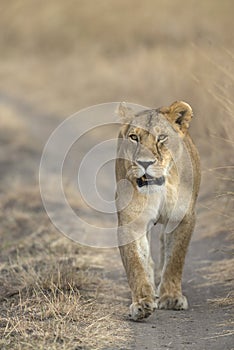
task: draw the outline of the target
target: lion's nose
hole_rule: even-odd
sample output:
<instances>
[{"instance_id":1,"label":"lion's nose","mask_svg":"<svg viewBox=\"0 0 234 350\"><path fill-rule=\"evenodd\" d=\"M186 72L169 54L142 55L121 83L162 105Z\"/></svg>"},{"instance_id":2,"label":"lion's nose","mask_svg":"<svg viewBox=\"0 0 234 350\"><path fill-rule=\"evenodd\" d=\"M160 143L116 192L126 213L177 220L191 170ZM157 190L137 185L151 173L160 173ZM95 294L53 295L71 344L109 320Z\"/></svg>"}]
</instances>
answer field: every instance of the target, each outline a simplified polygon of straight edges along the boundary
<instances>
[{"instance_id":1,"label":"lion's nose","mask_svg":"<svg viewBox=\"0 0 234 350\"><path fill-rule=\"evenodd\" d=\"M155 161L139 161L138 159L137 163L141 166L146 169L151 165L155 163Z\"/></svg>"}]
</instances>

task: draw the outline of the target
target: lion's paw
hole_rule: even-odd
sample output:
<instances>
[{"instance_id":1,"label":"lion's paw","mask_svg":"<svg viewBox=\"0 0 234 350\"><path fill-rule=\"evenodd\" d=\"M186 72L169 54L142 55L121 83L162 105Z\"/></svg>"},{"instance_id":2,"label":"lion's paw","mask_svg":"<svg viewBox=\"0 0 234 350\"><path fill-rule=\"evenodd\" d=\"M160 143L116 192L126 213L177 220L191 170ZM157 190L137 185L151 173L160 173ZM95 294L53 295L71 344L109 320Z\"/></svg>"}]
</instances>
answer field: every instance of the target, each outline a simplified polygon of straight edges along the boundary
<instances>
[{"instance_id":1,"label":"lion's paw","mask_svg":"<svg viewBox=\"0 0 234 350\"><path fill-rule=\"evenodd\" d=\"M158 299L157 302L157 308L160 309L167 309L180 310L184 310L188 309L188 304L187 299L185 296L181 295L177 296L164 295Z\"/></svg>"},{"instance_id":2,"label":"lion's paw","mask_svg":"<svg viewBox=\"0 0 234 350\"><path fill-rule=\"evenodd\" d=\"M151 299L143 298L145 299L140 299L139 302L135 302L131 304L130 308L130 312L129 316L131 320L136 321L143 320L141 319L147 318L153 313L156 308L156 303Z\"/></svg>"}]
</instances>

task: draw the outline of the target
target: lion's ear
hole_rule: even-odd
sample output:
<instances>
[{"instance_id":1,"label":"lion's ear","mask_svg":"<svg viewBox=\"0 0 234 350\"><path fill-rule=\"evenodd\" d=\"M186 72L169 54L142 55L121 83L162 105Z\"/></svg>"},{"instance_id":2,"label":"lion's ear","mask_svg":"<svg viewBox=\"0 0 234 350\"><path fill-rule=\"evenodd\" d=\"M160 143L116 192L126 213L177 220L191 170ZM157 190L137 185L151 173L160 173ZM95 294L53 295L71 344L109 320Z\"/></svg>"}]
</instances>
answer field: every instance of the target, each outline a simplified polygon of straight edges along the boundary
<instances>
[{"instance_id":1,"label":"lion's ear","mask_svg":"<svg viewBox=\"0 0 234 350\"><path fill-rule=\"evenodd\" d=\"M123 123L129 123L134 117L134 112L131 108L127 107L127 104L125 102L121 102L117 108L116 112L117 114L120 118Z\"/></svg>"},{"instance_id":2,"label":"lion's ear","mask_svg":"<svg viewBox=\"0 0 234 350\"><path fill-rule=\"evenodd\" d=\"M184 134L186 133L189 127L190 122L193 116L193 112L191 106L185 102L181 101L176 101L169 107L169 111L168 115L171 122L177 126Z\"/></svg>"}]
</instances>

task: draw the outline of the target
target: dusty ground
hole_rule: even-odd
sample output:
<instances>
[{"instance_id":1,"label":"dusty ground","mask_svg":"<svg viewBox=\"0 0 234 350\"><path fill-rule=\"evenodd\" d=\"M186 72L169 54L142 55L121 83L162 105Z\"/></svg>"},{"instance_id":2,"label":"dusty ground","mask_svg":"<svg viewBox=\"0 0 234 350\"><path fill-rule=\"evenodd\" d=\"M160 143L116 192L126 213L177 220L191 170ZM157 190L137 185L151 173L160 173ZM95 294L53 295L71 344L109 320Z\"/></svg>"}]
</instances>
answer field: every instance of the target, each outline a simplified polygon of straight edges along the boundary
<instances>
[{"instance_id":1,"label":"dusty ground","mask_svg":"<svg viewBox=\"0 0 234 350\"><path fill-rule=\"evenodd\" d=\"M85 1L59 1L35 2L14 0L13 2L0 1L1 18L0 45L1 49L0 84L0 195L1 199L0 312L0 349L7 349L187 349L233 349L234 338L233 315L233 167L233 79L233 1L184 2L180 0L168 1L102 1L97 6ZM38 187L38 165L45 141L56 125L77 110L97 103L123 100L156 107L168 104L177 99L183 99L193 106L195 115L191 132L201 154L202 168L202 186L197 208L198 216L196 228L185 268L184 289L190 303L188 312L156 312L152 318L142 323L130 323L127 318L130 294L117 250L97 250L80 246L62 236L49 221L42 207ZM80 203L73 203L78 209Z\"/></svg>"}]
</instances>

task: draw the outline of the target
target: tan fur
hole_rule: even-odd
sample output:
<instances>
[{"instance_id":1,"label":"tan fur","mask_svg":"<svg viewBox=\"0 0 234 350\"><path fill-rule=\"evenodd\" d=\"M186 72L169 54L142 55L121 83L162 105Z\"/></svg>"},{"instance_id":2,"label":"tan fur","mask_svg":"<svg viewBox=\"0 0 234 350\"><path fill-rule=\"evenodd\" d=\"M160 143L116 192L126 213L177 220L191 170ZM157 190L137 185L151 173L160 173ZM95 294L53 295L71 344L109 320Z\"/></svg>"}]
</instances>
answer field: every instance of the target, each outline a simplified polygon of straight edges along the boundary
<instances>
[{"instance_id":1,"label":"tan fur","mask_svg":"<svg viewBox=\"0 0 234 350\"><path fill-rule=\"evenodd\" d=\"M116 164L116 173L117 185L116 204L118 212L118 228L120 251L122 259L127 275L132 294L132 303L130 307L130 317L134 320L139 320L150 316L156 307L163 309L186 309L188 305L186 297L182 295L181 282L184 262L187 249L195 223L195 217L194 208L200 185L200 165L198 153L188 133L188 127L193 115L191 108L186 102L175 102L169 107L149 110L136 114L124 104L119 105L119 115L122 120L122 126L120 130ZM164 227L161 237L161 253L160 264L161 270L159 278L160 282L157 292L155 288L154 273L154 264L150 252L149 231L152 225L159 223ZM191 192L191 196L185 212L181 220L179 218L179 208L173 211L181 187L182 193ZM179 178L179 170L186 175L187 169L181 160L186 149L190 158L193 180L191 188L183 181L183 177ZM165 184L138 187L137 178L144 179L144 171L155 179L165 179ZM172 232L166 232L167 223L173 212L174 227ZM166 134L168 141L159 142L159 136ZM174 158L165 142L173 148ZM142 161L151 163L144 169ZM120 186L121 180L128 180L124 186ZM131 192L132 198L127 194Z\"/></svg>"}]
</instances>

